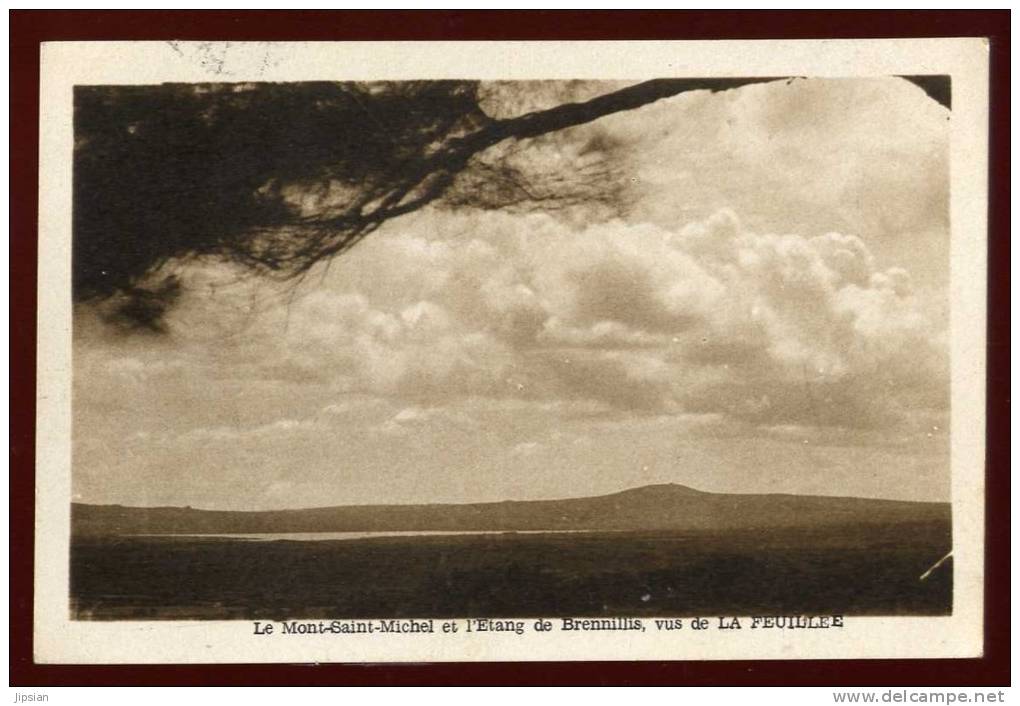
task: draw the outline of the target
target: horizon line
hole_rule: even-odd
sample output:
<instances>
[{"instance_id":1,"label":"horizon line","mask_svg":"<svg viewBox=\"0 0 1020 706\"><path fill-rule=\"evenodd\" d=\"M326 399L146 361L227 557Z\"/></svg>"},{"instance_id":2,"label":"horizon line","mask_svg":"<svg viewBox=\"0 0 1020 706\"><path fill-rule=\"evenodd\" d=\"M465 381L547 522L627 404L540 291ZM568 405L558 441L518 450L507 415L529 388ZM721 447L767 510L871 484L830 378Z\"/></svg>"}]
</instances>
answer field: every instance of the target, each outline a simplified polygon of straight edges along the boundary
<instances>
[{"instance_id":1,"label":"horizon line","mask_svg":"<svg viewBox=\"0 0 1020 706\"><path fill-rule=\"evenodd\" d=\"M511 499L458 502L377 502L263 509L233 509L198 507L190 505L128 505L121 503L97 503L71 500L71 506L79 506L149 510L164 509L189 510L201 512L258 513L297 512L340 508L449 506L498 505L512 503L543 503L600 499L648 489L682 489L687 492L701 495L793 497L857 500L879 502L952 505L952 500L914 500L846 495L822 495L806 493L776 492L721 492L701 490L681 483L653 483L600 494L566 497L527 499Z\"/></svg>"}]
</instances>

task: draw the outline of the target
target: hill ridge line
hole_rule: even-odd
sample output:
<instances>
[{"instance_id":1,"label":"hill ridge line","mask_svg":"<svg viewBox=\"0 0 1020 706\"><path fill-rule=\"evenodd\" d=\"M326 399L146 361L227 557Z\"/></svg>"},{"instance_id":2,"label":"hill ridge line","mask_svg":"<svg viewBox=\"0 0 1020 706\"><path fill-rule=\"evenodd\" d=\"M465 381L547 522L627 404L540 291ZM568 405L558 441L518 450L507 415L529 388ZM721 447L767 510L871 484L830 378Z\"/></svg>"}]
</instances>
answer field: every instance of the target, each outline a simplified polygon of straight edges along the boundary
<instances>
[{"instance_id":1,"label":"hill ridge line","mask_svg":"<svg viewBox=\"0 0 1020 706\"><path fill-rule=\"evenodd\" d=\"M756 498L785 499L810 499L888 504L931 505L951 505L948 501L909 500L841 495L824 495L785 493L726 493L700 490L686 485L675 483L660 483L633 487L605 494L562 498L520 499L468 502L380 503L345 504L289 508L242 510L171 505L142 506L113 503L108 504L72 502L72 507L135 510L145 511L168 510L205 513L254 514L314 512L344 509L381 509L444 508L497 507L501 506L579 503L634 496L651 491L671 492L688 497L749 499Z\"/></svg>"}]
</instances>

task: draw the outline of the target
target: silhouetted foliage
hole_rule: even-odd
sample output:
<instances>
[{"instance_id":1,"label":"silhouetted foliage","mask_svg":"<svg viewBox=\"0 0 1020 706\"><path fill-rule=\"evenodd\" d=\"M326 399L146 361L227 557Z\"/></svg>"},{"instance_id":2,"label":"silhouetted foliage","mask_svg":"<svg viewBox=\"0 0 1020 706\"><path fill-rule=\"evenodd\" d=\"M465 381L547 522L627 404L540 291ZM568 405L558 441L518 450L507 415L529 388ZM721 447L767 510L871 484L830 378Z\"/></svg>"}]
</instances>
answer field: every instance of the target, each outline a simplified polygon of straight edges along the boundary
<instances>
[{"instance_id":1,"label":"silhouetted foliage","mask_svg":"<svg viewBox=\"0 0 1020 706\"><path fill-rule=\"evenodd\" d=\"M263 274L292 277L347 249L387 221L444 197L449 205L504 209L529 205L545 208L612 201L617 196L615 167L604 158L608 146L594 143L583 148L599 155L567 173L528 174L512 158L515 149L524 149L551 133L688 90L721 90L774 79L676 79L648 81L580 103L569 103L511 118L494 120L482 110L476 82L181 84L76 88L75 121L73 288L75 301L114 300L114 319L127 326L159 331L162 312L177 298L181 287L173 276L154 276L168 261L208 255L220 256ZM515 147L491 158L484 151L506 140L518 141Z\"/></svg>"},{"instance_id":2,"label":"silhouetted foliage","mask_svg":"<svg viewBox=\"0 0 1020 706\"><path fill-rule=\"evenodd\" d=\"M341 249L344 241L378 225L411 186L418 165L451 138L478 126L486 117L478 110L474 84L436 82L378 86L326 83L79 88L76 94L76 136L74 227L74 289L77 300L106 296L126 290L169 259L196 253L217 253L269 271L305 268L319 256L318 250Z\"/></svg>"}]
</instances>

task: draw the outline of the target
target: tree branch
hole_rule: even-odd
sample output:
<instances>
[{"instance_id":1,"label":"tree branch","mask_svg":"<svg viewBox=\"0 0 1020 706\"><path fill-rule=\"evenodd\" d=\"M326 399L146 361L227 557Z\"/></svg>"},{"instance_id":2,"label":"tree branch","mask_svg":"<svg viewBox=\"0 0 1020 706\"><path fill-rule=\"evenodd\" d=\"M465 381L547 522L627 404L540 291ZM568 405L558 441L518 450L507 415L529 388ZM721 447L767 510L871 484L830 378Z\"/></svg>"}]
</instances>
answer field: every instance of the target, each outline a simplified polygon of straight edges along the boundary
<instances>
[{"instance_id":1,"label":"tree branch","mask_svg":"<svg viewBox=\"0 0 1020 706\"><path fill-rule=\"evenodd\" d=\"M479 142L482 146L477 149L484 149L508 138L525 139L584 124L613 113L631 110L680 93L702 90L714 92L724 91L752 84L786 80L791 77L754 77L748 78L671 79L657 79L644 82L580 103L565 104L548 109L494 122L475 133L463 139L469 142Z\"/></svg>"},{"instance_id":2,"label":"tree branch","mask_svg":"<svg viewBox=\"0 0 1020 706\"><path fill-rule=\"evenodd\" d=\"M322 237L316 244L299 252L299 263L293 274L304 272L322 259L332 257L351 248L385 221L419 209L441 197L453 182L453 176L463 170L473 156L507 139L527 139L591 122L610 114L631 110L680 93L702 90L718 92L753 84L785 80L790 77L754 77L750 78L662 79L647 81L579 103L569 103L507 119L487 122L473 133L453 139L444 147L425 159L395 180L395 187L370 212L359 214L360 225L332 237ZM319 219L314 226L320 232L335 228L351 220L346 216ZM411 200L405 201L406 195L417 193Z\"/></svg>"}]
</instances>

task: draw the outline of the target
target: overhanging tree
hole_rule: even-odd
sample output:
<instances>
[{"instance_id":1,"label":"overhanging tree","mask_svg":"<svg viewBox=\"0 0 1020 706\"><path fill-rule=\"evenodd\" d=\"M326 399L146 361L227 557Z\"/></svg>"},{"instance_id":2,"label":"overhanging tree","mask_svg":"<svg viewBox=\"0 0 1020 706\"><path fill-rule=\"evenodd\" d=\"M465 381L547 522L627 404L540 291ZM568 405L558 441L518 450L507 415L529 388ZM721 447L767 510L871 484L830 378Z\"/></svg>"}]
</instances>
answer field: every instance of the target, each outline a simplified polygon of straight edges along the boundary
<instances>
[{"instance_id":1,"label":"overhanging tree","mask_svg":"<svg viewBox=\"0 0 1020 706\"><path fill-rule=\"evenodd\" d=\"M73 240L73 294L76 302L117 299L116 318L128 326L159 330L162 313L180 291L175 276L153 277L167 262L208 255L226 258L256 272L284 278L299 277L320 262L340 254L389 221L435 202L499 209L527 204L553 208L558 204L611 202L617 195L617 174L607 153L566 167L570 174L533 174L515 164L505 144L529 145L559 131L691 90L721 91L778 78L667 79L647 81L591 99L497 120L483 110L478 82L450 81L377 83L171 84L161 86L79 87L75 95L75 136Z\"/></svg>"}]
</instances>

